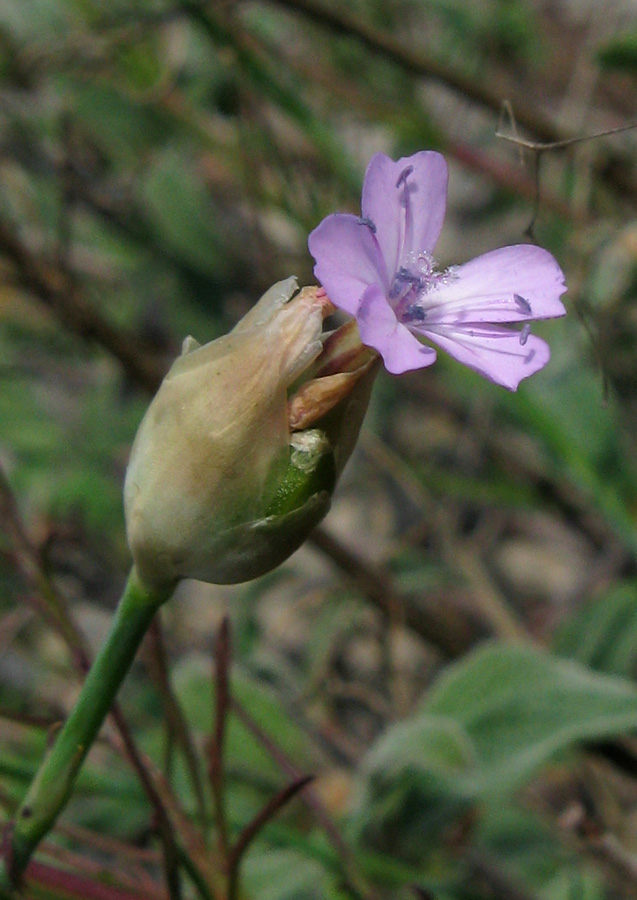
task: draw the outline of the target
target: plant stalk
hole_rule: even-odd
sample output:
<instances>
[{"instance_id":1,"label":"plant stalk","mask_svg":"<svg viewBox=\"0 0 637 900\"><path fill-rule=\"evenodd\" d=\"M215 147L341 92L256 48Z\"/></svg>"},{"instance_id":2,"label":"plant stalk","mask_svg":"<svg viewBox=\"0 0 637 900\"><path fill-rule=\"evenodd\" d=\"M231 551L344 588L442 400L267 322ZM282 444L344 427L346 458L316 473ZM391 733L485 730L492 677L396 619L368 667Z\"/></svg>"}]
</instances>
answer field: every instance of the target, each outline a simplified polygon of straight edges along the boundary
<instances>
[{"instance_id":1,"label":"plant stalk","mask_svg":"<svg viewBox=\"0 0 637 900\"><path fill-rule=\"evenodd\" d=\"M5 834L0 870L0 898L10 898L20 882L22 874L39 843L50 830L69 799L80 767L94 741L154 616L163 603L172 595L174 585L152 590L141 584L134 567L128 579L108 636L90 669L74 708L59 732L53 745L44 758L27 794Z\"/></svg>"}]
</instances>

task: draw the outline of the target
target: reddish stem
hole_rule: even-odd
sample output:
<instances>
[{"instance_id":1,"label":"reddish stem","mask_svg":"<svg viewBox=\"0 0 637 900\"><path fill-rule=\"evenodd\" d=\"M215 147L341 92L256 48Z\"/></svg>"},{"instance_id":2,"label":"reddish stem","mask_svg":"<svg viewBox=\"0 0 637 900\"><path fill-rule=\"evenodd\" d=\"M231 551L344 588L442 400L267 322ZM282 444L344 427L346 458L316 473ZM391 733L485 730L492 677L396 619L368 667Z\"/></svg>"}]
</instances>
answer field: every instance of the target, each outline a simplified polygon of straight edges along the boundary
<instances>
[{"instance_id":1,"label":"reddish stem","mask_svg":"<svg viewBox=\"0 0 637 900\"><path fill-rule=\"evenodd\" d=\"M217 638L214 655L215 669L215 700L214 729L209 748L209 762L208 771L214 802L219 848L224 864L228 867L229 853L229 843L224 794L224 773L223 756L227 718L230 705L229 684L229 670L231 659L231 635L229 618L225 616L221 624Z\"/></svg>"}]
</instances>

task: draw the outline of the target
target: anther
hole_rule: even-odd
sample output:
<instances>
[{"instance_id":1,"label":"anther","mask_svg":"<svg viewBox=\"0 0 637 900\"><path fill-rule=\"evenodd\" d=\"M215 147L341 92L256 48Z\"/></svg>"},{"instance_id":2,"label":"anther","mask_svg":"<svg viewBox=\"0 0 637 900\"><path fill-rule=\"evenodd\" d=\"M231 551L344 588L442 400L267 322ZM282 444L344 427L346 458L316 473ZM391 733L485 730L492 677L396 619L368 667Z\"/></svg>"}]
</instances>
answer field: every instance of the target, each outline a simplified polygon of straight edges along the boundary
<instances>
[{"instance_id":1,"label":"anther","mask_svg":"<svg viewBox=\"0 0 637 900\"><path fill-rule=\"evenodd\" d=\"M423 322L426 318L427 313L422 307L416 304L413 304L407 307L403 316L403 320L407 320L419 322Z\"/></svg>"},{"instance_id":2,"label":"anther","mask_svg":"<svg viewBox=\"0 0 637 900\"><path fill-rule=\"evenodd\" d=\"M416 275L412 273L405 267L400 267L397 272L395 277L406 283L408 283L414 286L420 287L422 279L420 275Z\"/></svg>"},{"instance_id":3,"label":"anther","mask_svg":"<svg viewBox=\"0 0 637 900\"><path fill-rule=\"evenodd\" d=\"M405 183L406 180L413 171L414 168L412 164L403 169L397 180L395 186L397 190L401 185Z\"/></svg>"},{"instance_id":4,"label":"anther","mask_svg":"<svg viewBox=\"0 0 637 900\"><path fill-rule=\"evenodd\" d=\"M526 323L521 330L519 339L520 345L524 346L527 342L531 329L530 323Z\"/></svg>"},{"instance_id":5,"label":"anther","mask_svg":"<svg viewBox=\"0 0 637 900\"><path fill-rule=\"evenodd\" d=\"M518 294L514 294L514 300L518 307L521 311L527 314L531 314L532 310L531 303L527 299L522 296Z\"/></svg>"},{"instance_id":6,"label":"anther","mask_svg":"<svg viewBox=\"0 0 637 900\"><path fill-rule=\"evenodd\" d=\"M367 226L371 231L371 232L375 234L377 229L373 221L368 217L359 217L357 220L357 224Z\"/></svg>"},{"instance_id":7,"label":"anther","mask_svg":"<svg viewBox=\"0 0 637 900\"><path fill-rule=\"evenodd\" d=\"M423 280L421 276L413 273L405 267L400 267L394 276L390 290L389 297L394 300L400 297L404 298L413 290L420 290L423 286Z\"/></svg>"}]
</instances>

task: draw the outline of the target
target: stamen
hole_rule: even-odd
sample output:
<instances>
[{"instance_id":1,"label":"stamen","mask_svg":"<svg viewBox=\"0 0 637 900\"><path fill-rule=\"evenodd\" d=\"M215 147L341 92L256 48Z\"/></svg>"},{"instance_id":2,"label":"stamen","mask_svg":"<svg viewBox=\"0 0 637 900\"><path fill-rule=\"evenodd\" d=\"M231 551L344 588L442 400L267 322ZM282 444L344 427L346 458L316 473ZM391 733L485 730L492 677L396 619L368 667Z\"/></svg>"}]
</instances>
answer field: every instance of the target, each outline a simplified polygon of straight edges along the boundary
<instances>
[{"instance_id":1,"label":"stamen","mask_svg":"<svg viewBox=\"0 0 637 900\"><path fill-rule=\"evenodd\" d=\"M518 294L514 294L514 300L520 310L525 313L531 315L532 311L531 303L527 299L522 296Z\"/></svg>"},{"instance_id":2,"label":"stamen","mask_svg":"<svg viewBox=\"0 0 637 900\"><path fill-rule=\"evenodd\" d=\"M411 272L405 267L400 267L395 277L406 283L410 284L417 287L422 287L422 277Z\"/></svg>"},{"instance_id":3,"label":"stamen","mask_svg":"<svg viewBox=\"0 0 637 900\"><path fill-rule=\"evenodd\" d=\"M524 346L527 342L531 329L531 325L528 323L526 323L521 330L519 339L520 345Z\"/></svg>"},{"instance_id":4,"label":"stamen","mask_svg":"<svg viewBox=\"0 0 637 900\"><path fill-rule=\"evenodd\" d=\"M404 319L410 321L423 321L426 315L425 310L432 304L428 301L423 302L425 296L431 293L438 285L450 283L457 278L457 266L442 270L438 270L436 261L432 255L426 251L410 252L405 256L403 264L397 270L392 281L389 293L389 298L399 319Z\"/></svg>"},{"instance_id":5,"label":"stamen","mask_svg":"<svg viewBox=\"0 0 637 900\"><path fill-rule=\"evenodd\" d=\"M372 233L376 234L376 227L373 221L368 217L359 217L357 221L359 225L363 225L369 227Z\"/></svg>"},{"instance_id":6,"label":"stamen","mask_svg":"<svg viewBox=\"0 0 637 900\"><path fill-rule=\"evenodd\" d=\"M397 180L395 185L396 189L400 188L402 184L404 184L406 180L413 171L414 169L413 165L409 165L403 169Z\"/></svg>"},{"instance_id":7,"label":"stamen","mask_svg":"<svg viewBox=\"0 0 637 900\"><path fill-rule=\"evenodd\" d=\"M392 282L389 295L390 299L396 299L403 297L415 287L420 287L421 280L419 276L412 274L406 267L400 267L396 273Z\"/></svg>"},{"instance_id":8,"label":"stamen","mask_svg":"<svg viewBox=\"0 0 637 900\"><path fill-rule=\"evenodd\" d=\"M422 307L417 304L413 304L407 307L402 317L403 321L411 321L422 322L426 319L427 313Z\"/></svg>"},{"instance_id":9,"label":"stamen","mask_svg":"<svg viewBox=\"0 0 637 900\"><path fill-rule=\"evenodd\" d=\"M395 299L402 295L406 285L410 282L406 280L405 275L408 274L405 268L401 267L394 276L390 289L390 293L389 295L391 299Z\"/></svg>"}]
</instances>

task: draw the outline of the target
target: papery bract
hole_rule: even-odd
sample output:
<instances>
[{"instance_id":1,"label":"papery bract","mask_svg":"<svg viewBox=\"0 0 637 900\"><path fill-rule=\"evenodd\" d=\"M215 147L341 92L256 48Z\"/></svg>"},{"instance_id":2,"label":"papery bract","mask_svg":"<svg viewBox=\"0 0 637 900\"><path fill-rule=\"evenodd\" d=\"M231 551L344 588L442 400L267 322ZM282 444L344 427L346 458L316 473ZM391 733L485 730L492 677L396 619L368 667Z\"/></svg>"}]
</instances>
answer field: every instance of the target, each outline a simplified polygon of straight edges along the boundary
<instances>
[{"instance_id":1,"label":"papery bract","mask_svg":"<svg viewBox=\"0 0 637 900\"><path fill-rule=\"evenodd\" d=\"M148 586L164 585L188 577L216 583L233 583L251 579L279 565L299 546L328 510L334 485L354 445L370 393L375 369L375 355L361 345L351 353L347 340L348 371L326 369L332 358L324 347L323 319L333 308L322 290L307 287L298 292L295 278L274 285L230 333L202 347L187 338L182 355L175 361L146 412L134 442L126 477L124 495L128 541L140 579ZM343 344L337 332L326 340L326 347Z\"/></svg>"},{"instance_id":2,"label":"papery bract","mask_svg":"<svg viewBox=\"0 0 637 900\"><path fill-rule=\"evenodd\" d=\"M436 358L435 350L419 340L424 337L439 345L452 356L497 383L515 391L520 381L542 368L551 357L547 343L530 332L530 322L566 314L559 297L566 290L563 273L551 254L535 245L525 244L496 249L464 264L441 270L432 255L440 234L445 213L448 172L443 155L425 150L395 162L381 152L373 157L366 172L362 196L362 216L331 214L309 236L309 247L316 263L314 271L333 303L357 319L362 342L381 353L386 367L393 375L430 365Z\"/></svg>"}]
</instances>

